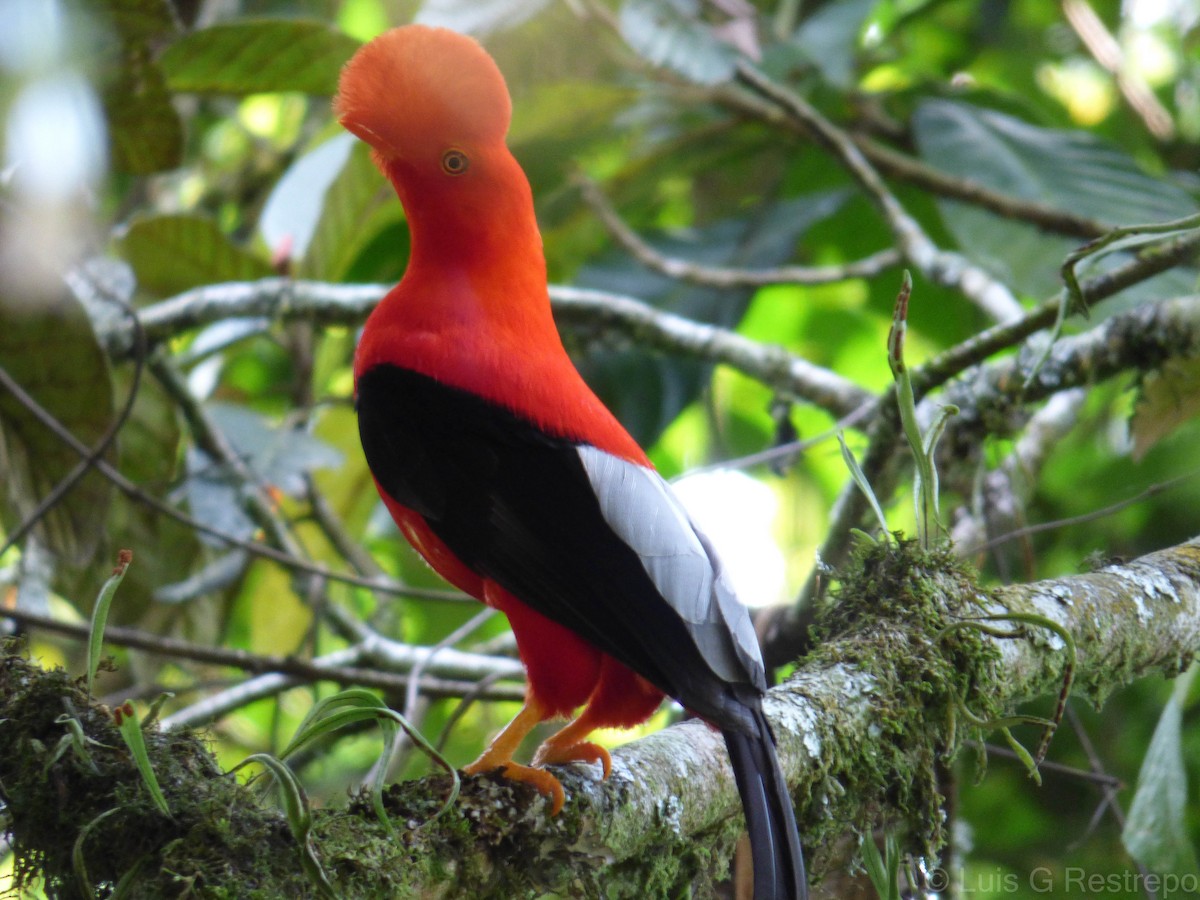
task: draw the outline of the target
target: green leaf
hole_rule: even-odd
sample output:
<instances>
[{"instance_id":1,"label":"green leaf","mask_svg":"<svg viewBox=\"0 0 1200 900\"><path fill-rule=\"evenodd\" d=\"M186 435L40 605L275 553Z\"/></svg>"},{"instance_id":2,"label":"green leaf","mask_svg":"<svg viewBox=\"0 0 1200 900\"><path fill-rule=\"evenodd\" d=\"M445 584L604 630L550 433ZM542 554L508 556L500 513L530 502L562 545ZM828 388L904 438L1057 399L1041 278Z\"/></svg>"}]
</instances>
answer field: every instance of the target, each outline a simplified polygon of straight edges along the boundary
<instances>
[{"instance_id":1,"label":"green leaf","mask_svg":"<svg viewBox=\"0 0 1200 900\"><path fill-rule=\"evenodd\" d=\"M839 430L837 436L843 459L857 486L867 500L879 524L884 542L890 541L890 533L885 515L871 485L845 440L843 431Z\"/></svg>"},{"instance_id":2,"label":"green leaf","mask_svg":"<svg viewBox=\"0 0 1200 900\"><path fill-rule=\"evenodd\" d=\"M0 294L0 358L6 371L32 399L87 446L95 446L106 432L114 415L114 397L107 360L81 304L65 290L55 296L19 297L7 292ZM34 513L42 499L79 465L81 457L42 422L12 392L0 389L0 466L4 488L0 496L4 520L11 529ZM86 474L41 519L34 533L65 562L82 565L91 559L99 544L112 493L111 485L95 471Z\"/></svg>"},{"instance_id":3,"label":"green leaf","mask_svg":"<svg viewBox=\"0 0 1200 900\"><path fill-rule=\"evenodd\" d=\"M156 805L165 816L172 818L170 810L161 789L149 758L140 722L132 703L128 701L114 711L114 717L120 733L129 749L141 776Z\"/></svg>"},{"instance_id":4,"label":"green leaf","mask_svg":"<svg viewBox=\"0 0 1200 900\"><path fill-rule=\"evenodd\" d=\"M920 155L926 163L952 175L971 180L1014 198L1038 201L1113 225L1165 221L1195 213L1197 206L1187 193L1167 180L1148 176L1126 153L1088 133L1041 128L1006 114L957 101L931 100L921 104L913 117L914 134ZM1079 241L1048 235L1030 224L1012 221L964 203L943 199L938 204L947 225L966 254L1027 294L1047 295L1059 285L1059 266Z\"/></svg>"},{"instance_id":5,"label":"green leaf","mask_svg":"<svg viewBox=\"0 0 1200 900\"><path fill-rule=\"evenodd\" d=\"M110 27L125 42L135 44L146 44L176 30L175 16L167 0L97 0L94 5Z\"/></svg>"},{"instance_id":6,"label":"green leaf","mask_svg":"<svg viewBox=\"0 0 1200 900\"><path fill-rule=\"evenodd\" d=\"M183 127L172 103L161 68L142 53L123 48L122 53L128 55L101 87L101 98L109 128L111 163L116 171L137 175L143 175L175 168L183 161Z\"/></svg>"},{"instance_id":7,"label":"green leaf","mask_svg":"<svg viewBox=\"0 0 1200 900\"><path fill-rule=\"evenodd\" d=\"M256 762L264 766L273 776L283 798L285 816L291 831L301 851L301 863L310 879L318 889L318 893L329 900L336 900L337 896L317 856L311 841L312 817L309 801L298 779L287 765L269 754L256 753L249 756L232 771L237 770L251 762Z\"/></svg>"},{"instance_id":8,"label":"green leaf","mask_svg":"<svg viewBox=\"0 0 1200 900\"><path fill-rule=\"evenodd\" d=\"M177 167L183 156L183 127L167 89L164 73L154 57L155 45L175 33L176 26L172 12L165 0L104 0L99 4L101 16L106 16L111 29L100 51L99 88L109 128L111 161L115 170L132 174L147 174Z\"/></svg>"},{"instance_id":9,"label":"green leaf","mask_svg":"<svg viewBox=\"0 0 1200 900\"><path fill-rule=\"evenodd\" d=\"M1161 715L1140 769L1135 792L1122 835L1122 841L1132 856L1155 873L1188 876L1200 874L1195 849L1189 837L1186 819L1189 805L1187 775L1183 756L1181 724L1183 704L1197 669L1195 665L1177 679L1174 690Z\"/></svg>"},{"instance_id":10,"label":"green leaf","mask_svg":"<svg viewBox=\"0 0 1200 900\"><path fill-rule=\"evenodd\" d=\"M456 770L436 748L402 715L391 708L372 692L361 688L352 688L322 699L316 703L302 722L292 739L280 755L285 758L316 738L361 721L377 721L384 733L385 748L372 785L373 804L377 815L388 831L393 831L382 803L383 780L394 750L398 727L403 729L413 743L451 776L452 786L449 796L435 815L439 815L453 804L459 794L459 778Z\"/></svg>"},{"instance_id":11,"label":"green leaf","mask_svg":"<svg viewBox=\"0 0 1200 900\"><path fill-rule=\"evenodd\" d=\"M265 92L297 92L329 96L335 92L341 68L360 45L358 41L322 22L305 20L245 21L216 25L187 35L167 49L161 59L170 90L200 93L220 93L240 95Z\"/></svg>"},{"instance_id":12,"label":"green leaf","mask_svg":"<svg viewBox=\"0 0 1200 900\"><path fill-rule=\"evenodd\" d=\"M354 141L340 169L325 191L307 248L299 260L297 271L298 276L335 281L344 280L355 262L374 238L387 228L403 221L403 210L393 191L371 162L369 148L363 143ZM285 186L282 181L276 191L304 191L304 185L299 182Z\"/></svg>"},{"instance_id":13,"label":"green leaf","mask_svg":"<svg viewBox=\"0 0 1200 900\"><path fill-rule=\"evenodd\" d=\"M80 761L96 776L102 775L88 748L88 745L111 749L111 747L86 735L78 718L70 713L65 713L55 718L55 723L66 726L67 731L62 737L54 750L47 758L42 771L43 777L47 776L50 770L68 749L72 749Z\"/></svg>"},{"instance_id":14,"label":"green leaf","mask_svg":"<svg viewBox=\"0 0 1200 900\"><path fill-rule=\"evenodd\" d=\"M118 558L117 565L101 589L93 608L89 633L86 681L88 694L92 695L94 678L98 668L103 647L104 633L109 611L117 589L123 579L132 558L132 552L123 549Z\"/></svg>"},{"instance_id":15,"label":"green leaf","mask_svg":"<svg viewBox=\"0 0 1200 900\"><path fill-rule=\"evenodd\" d=\"M826 81L840 89L853 89L858 47L865 23L878 4L878 0L844 0L821 7L801 24L793 39L793 44L817 69Z\"/></svg>"},{"instance_id":16,"label":"green leaf","mask_svg":"<svg viewBox=\"0 0 1200 900\"><path fill-rule=\"evenodd\" d=\"M141 290L159 296L169 296L198 286L226 281L252 280L273 274L266 262L233 244L211 220L197 216L181 215L163 215L135 219L117 242L120 252L133 269Z\"/></svg>"},{"instance_id":17,"label":"green leaf","mask_svg":"<svg viewBox=\"0 0 1200 900\"><path fill-rule=\"evenodd\" d=\"M709 25L700 18L700 4L695 0L625 0L619 12L620 32L632 49L653 65L671 70L691 81L701 84L714 84L731 79L738 55L733 47L719 40Z\"/></svg>"},{"instance_id":18,"label":"green leaf","mask_svg":"<svg viewBox=\"0 0 1200 900\"><path fill-rule=\"evenodd\" d=\"M864 836L862 844L862 856L864 867L880 900L900 900L899 875L902 859L898 839L892 831L886 831L884 837L885 851L881 854L870 833Z\"/></svg>"},{"instance_id":19,"label":"green leaf","mask_svg":"<svg viewBox=\"0 0 1200 900\"><path fill-rule=\"evenodd\" d=\"M1013 753L1024 766L1029 777L1040 787L1042 783L1041 775L1034 757L1011 733L1009 723L1001 724L997 721L996 725L1001 732Z\"/></svg>"},{"instance_id":20,"label":"green leaf","mask_svg":"<svg viewBox=\"0 0 1200 900\"><path fill-rule=\"evenodd\" d=\"M644 447L653 444L661 433L697 396L711 374L712 366L693 360L664 357L637 349L592 349L575 359L578 367L595 391ZM810 194L777 205L752 220L727 220L700 228L677 231L646 239L662 254L709 265L760 268L776 266L792 257L797 239L814 224L834 214L845 203L847 192L837 190ZM641 267L621 251L614 251L582 270L576 280L579 285L636 297L661 309L699 321L729 328L737 327L753 295L753 290L700 287Z\"/></svg>"},{"instance_id":21,"label":"green leaf","mask_svg":"<svg viewBox=\"0 0 1200 900\"><path fill-rule=\"evenodd\" d=\"M1116 225L1180 218L1196 211L1196 205L1186 192L1166 180L1146 174L1126 153L1087 132L1041 128L999 112L956 101L932 100L922 103L914 116L915 136L922 156L931 164L948 173L973 180L1013 197L1049 203L1059 208Z\"/></svg>"}]
</instances>

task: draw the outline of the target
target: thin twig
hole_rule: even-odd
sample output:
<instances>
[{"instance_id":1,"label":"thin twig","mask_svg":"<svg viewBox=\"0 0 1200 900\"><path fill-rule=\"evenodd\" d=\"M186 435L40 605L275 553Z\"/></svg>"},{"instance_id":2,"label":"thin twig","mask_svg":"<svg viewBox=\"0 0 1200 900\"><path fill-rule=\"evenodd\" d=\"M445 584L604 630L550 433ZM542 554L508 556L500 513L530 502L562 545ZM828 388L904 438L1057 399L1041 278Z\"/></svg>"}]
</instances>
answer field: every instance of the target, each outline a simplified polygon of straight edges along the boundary
<instances>
[{"instance_id":1,"label":"thin twig","mask_svg":"<svg viewBox=\"0 0 1200 900\"><path fill-rule=\"evenodd\" d=\"M39 523L96 464L107 452L131 415L140 389L147 347L146 338L136 311L127 303L116 296L106 295L107 299L121 307L133 330L133 354L134 368L125 402L118 414L92 449L37 505L26 518L7 534L6 539L0 549L0 556L16 544L33 528Z\"/></svg>"},{"instance_id":2,"label":"thin twig","mask_svg":"<svg viewBox=\"0 0 1200 900\"><path fill-rule=\"evenodd\" d=\"M352 656L352 662L330 663L291 656L279 656L252 653L244 650L209 646L158 635L132 628L109 625L103 634L107 643L139 650L161 656L213 665L226 666L257 674L276 673L294 678L295 683L329 681L403 692L414 680L419 681L420 690L436 697L463 697L475 692L479 682L455 677L444 677L436 665L427 665L419 674L409 665L407 675L356 665L370 655L368 648L358 648ZM88 624L69 622L21 609L4 610L3 616L27 627L49 631L86 641L90 634ZM519 678L519 670L513 668L510 660L496 657L494 671L497 679ZM502 689L488 699L521 699L522 689ZM428 653L428 648L414 648L414 655Z\"/></svg>"},{"instance_id":3,"label":"thin twig","mask_svg":"<svg viewBox=\"0 0 1200 900\"><path fill-rule=\"evenodd\" d=\"M295 557L268 545L231 535L196 519L144 491L103 458L94 462L95 468L130 498L188 527L233 547L237 547L295 570L378 592L424 599L453 602L466 602L471 599L456 591L413 588L388 579L362 577L347 573L340 573ZM43 424L51 430L68 446L82 457L86 457L91 450L5 371L0 366L0 385L11 392Z\"/></svg>"},{"instance_id":4,"label":"thin twig","mask_svg":"<svg viewBox=\"0 0 1200 900\"><path fill-rule=\"evenodd\" d=\"M1118 790L1123 788L1124 784L1119 778L1100 771L1089 771L1051 761L1043 760L1038 767L1040 771L1060 774L1070 779L1095 785L1107 790ZM985 747L987 754L1020 761L1019 755L1008 747L975 741L968 741L964 746L972 748Z\"/></svg>"},{"instance_id":5,"label":"thin twig","mask_svg":"<svg viewBox=\"0 0 1200 900\"><path fill-rule=\"evenodd\" d=\"M457 644L475 631L494 616L497 611L487 606L465 623L445 636L442 640L428 649L428 653L413 666L409 683L406 690L403 713L406 718L413 719L418 696L422 690L421 677L439 653Z\"/></svg>"},{"instance_id":6,"label":"thin twig","mask_svg":"<svg viewBox=\"0 0 1200 900\"><path fill-rule=\"evenodd\" d=\"M798 94L773 81L758 69L743 61L738 66L738 78L800 123L811 137L838 159L882 215L898 244L905 260L933 282L956 289L996 321L1007 321L1020 316L1023 311L1009 289L988 273L960 255L940 249L927 235L916 220L907 212L848 134L834 125Z\"/></svg>"},{"instance_id":7,"label":"thin twig","mask_svg":"<svg viewBox=\"0 0 1200 900\"><path fill-rule=\"evenodd\" d=\"M444 749L455 727L476 700L488 699L488 693L492 687L502 676L498 673L486 677L478 682L474 690L464 695L447 720L435 744L435 748L440 752Z\"/></svg>"},{"instance_id":8,"label":"thin twig","mask_svg":"<svg viewBox=\"0 0 1200 900\"><path fill-rule=\"evenodd\" d=\"M827 441L835 439L838 435L848 429L860 426L862 422L867 421L876 410L876 404L873 400L865 403L849 414L836 421L832 426L810 437L778 444L761 451L690 468L679 477L687 477L702 473L730 469L743 469L762 464L772 463L800 455Z\"/></svg>"},{"instance_id":9,"label":"thin twig","mask_svg":"<svg viewBox=\"0 0 1200 900\"><path fill-rule=\"evenodd\" d=\"M661 311L630 297L583 288L552 287L557 321L569 327L611 329L628 335L641 346L661 349L727 365L769 386L778 393L810 402L838 417L851 415L873 396L849 380L800 358L777 346L765 345L731 331Z\"/></svg>"},{"instance_id":10,"label":"thin twig","mask_svg":"<svg viewBox=\"0 0 1200 900\"><path fill-rule=\"evenodd\" d=\"M723 288L756 287L778 284L817 285L873 276L901 262L900 252L892 248L886 248L863 259L841 265L808 267L796 266L756 269L710 266L662 254L639 236L619 215L595 183L580 173L574 179L584 198L613 237L642 264L667 276L709 287Z\"/></svg>"},{"instance_id":11,"label":"thin twig","mask_svg":"<svg viewBox=\"0 0 1200 900\"><path fill-rule=\"evenodd\" d=\"M1170 113L1162 104L1135 67L1126 65L1122 48L1092 7L1084 0L1063 0L1062 5L1065 18L1094 59L1113 76L1123 97L1154 138L1161 141L1170 141L1175 135L1175 126Z\"/></svg>"},{"instance_id":12,"label":"thin twig","mask_svg":"<svg viewBox=\"0 0 1200 900\"><path fill-rule=\"evenodd\" d=\"M1015 529L984 542L964 549L962 553L967 556L993 549L1011 541L1047 531L1070 528L1108 517L1166 491L1200 474L1200 468L1161 482L1151 484L1137 494L1095 510L1078 515L1045 522L1037 523Z\"/></svg>"},{"instance_id":13,"label":"thin twig","mask_svg":"<svg viewBox=\"0 0 1200 900\"><path fill-rule=\"evenodd\" d=\"M1087 756L1093 772L1099 777L1107 776L1106 768L1085 727L1074 707L1068 706L1067 717L1082 748ZM1103 797L1092 820L1089 824L1089 831L1095 827L1105 809L1110 811L1118 827L1123 831L1126 823L1126 817L1117 793L1124 785L1119 785L1104 788ZM1151 889L1150 871L1141 859L1134 859L1134 863L1138 871L1147 896L1152 900L1156 895Z\"/></svg>"},{"instance_id":14,"label":"thin twig","mask_svg":"<svg viewBox=\"0 0 1200 900\"><path fill-rule=\"evenodd\" d=\"M310 473L305 473L304 477L307 497L312 518L339 554L351 564L359 574L371 577L381 577L384 573L369 553L351 537Z\"/></svg>"}]
</instances>

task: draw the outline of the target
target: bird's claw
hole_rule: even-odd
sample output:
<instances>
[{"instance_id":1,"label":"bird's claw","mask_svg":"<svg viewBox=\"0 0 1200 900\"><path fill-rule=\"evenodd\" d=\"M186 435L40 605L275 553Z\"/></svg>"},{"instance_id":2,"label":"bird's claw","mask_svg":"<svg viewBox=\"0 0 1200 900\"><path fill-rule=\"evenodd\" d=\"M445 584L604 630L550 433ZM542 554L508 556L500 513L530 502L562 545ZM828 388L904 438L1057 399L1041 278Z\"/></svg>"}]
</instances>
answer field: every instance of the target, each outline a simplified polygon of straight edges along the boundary
<instances>
[{"instance_id":1,"label":"bird's claw","mask_svg":"<svg viewBox=\"0 0 1200 900\"><path fill-rule=\"evenodd\" d=\"M561 810L565 801L565 794L559 778L544 769L515 763L511 761L490 761L486 755L462 770L469 775L477 775L492 771L499 771L503 777L531 785L549 800L549 814L555 817Z\"/></svg>"},{"instance_id":2,"label":"bird's claw","mask_svg":"<svg viewBox=\"0 0 1200 900\"><path fill-rule=\"evenodd\" d=\"M611 773L612 764L610 754L604 747L589 741L581 741L567 745L554 744L552 739L542 744L535 754L533 761L535 766L576 762L600 763L603 771L603 778L608 778Z\"/></svg>"}]
</instances>

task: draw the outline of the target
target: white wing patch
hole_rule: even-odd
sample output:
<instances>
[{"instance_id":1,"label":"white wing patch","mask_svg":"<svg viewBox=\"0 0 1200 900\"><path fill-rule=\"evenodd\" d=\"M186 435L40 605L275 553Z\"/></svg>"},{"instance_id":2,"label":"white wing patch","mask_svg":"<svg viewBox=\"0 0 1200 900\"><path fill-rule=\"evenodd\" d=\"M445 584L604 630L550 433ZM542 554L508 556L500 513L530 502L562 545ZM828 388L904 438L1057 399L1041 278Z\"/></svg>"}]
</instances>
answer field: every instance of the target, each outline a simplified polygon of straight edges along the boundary
<instances>
[{"instance_id":1,"label":"white wing patch","mask_svg":"<svg viewBox=\"0 0 1200 900\"><path fill-rule=\"evenodd\" d=\"M740 682L748 681L765 690L765 673L757 638L745 607L738 601L711 544L697 528L667 483L652 469L629 462L591 446L581 445L577 449L605 520L616 535L637 553L648 576L661 596L681 616L711 669L725 681Z\"/></svg>"}]
</instances>

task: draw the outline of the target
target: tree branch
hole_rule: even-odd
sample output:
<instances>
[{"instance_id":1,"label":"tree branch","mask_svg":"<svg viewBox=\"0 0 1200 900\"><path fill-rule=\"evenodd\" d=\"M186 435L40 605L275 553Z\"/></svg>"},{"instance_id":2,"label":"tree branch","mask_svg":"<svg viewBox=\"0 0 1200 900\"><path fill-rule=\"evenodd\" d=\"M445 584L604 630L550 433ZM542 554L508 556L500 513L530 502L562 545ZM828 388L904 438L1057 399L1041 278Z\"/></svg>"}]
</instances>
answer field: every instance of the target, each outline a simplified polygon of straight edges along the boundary
<instances>
[{"instance_id":1,"label":"tree branch","mask_svg":"<svg viewBox=\"0 0 1200 900\"><path fill-rule=\"evenodd\" d=\"M743 63L738 68L739 78L797 122L809 136L838 159L877 209L890 229L904 258L932 282L957 289L969 300L995 320L1003 322L1020 317L1022 308L1009 289L991 275L961 255L939 248L887 187L878 173L849 135L834 125L798 94L775 82L750 65Z\"/></svg>"},{"instance_id":2,"label":"tree branch","mask_svg":"<svg viewBox=\"0 0 1200 900\"><path fill-rule=\"evenodd\" d=\"M849 415L872 397L852 382L789 353L779 347L765 346L728 330L665 313L635 299L599 291L563 286L549 287L558 322L571 329L611 329L633 339L645 347L731 366L783 393L807 400L840 416ZM227 319L262 317L281 322L303 319L321 326L358 326L389 288L382 285L343 285L273 278L250 282L236 282L199 287L140 311L141 320L148 342L157 343L196 327ZM99 323L101 339L115 358L121 359L130 351L130 326L119 322Z\"/></svg>"},{"instance_id":3,"label":"tree branch","mask_svg":"<svg viewBox=\"0 0 1200 900\"><path fill-rule=\"evenodd\" d=\"M228 545L277 562L288 568L333 581L338 581L380 592L454 602L467 600L466 596L456 591L408 587L384 576L372 578L334 571L266 544L232 535L192 517L145 491L103 458L98 458L91 465L119 490L133 500L200 533L210 536ZM0 366L0 386L12 393L28 411L81 457L88 458L92 451L34 398Z\"/></svg>"},{"instance_id":4,"label":"tree branch","mask_svg":"<svg viewBox=\"0 0 1200 900\"><path fill-rule=\"evenodd\" d=\"M228 667L255 674L272 673L288 677L286 686L323 681L403 692L411 688L413 671L420 691L436 697L461 697L476 690L479 679L496 675L520 681L524 672L515 660L458 651L433 655L432 648L409 647L407 652L386 653L369 644L341 650L319 659L253 653L245 650L205 645L111 624L104 629L105 644L136 649L163 657ZM88 625L66 621L20 609L5 609L0 616L26 626L86 641L92 631ZM501 686L488 691L481 699L519 701L525 693L521 687ZM179 726L195 726L209 721L216 716L198 714L176 720Z\"/></svg>"},{"instance_id":5,"label":"tree branch","mask_svg":"<svg viewBox=\"0 0 1200 900\"><path fill-rule=\"evenodd\" d=\"M635 299L588 289L557 287L552 289L558 319L565 326L575 329L589 328L612 329L628 336L638 344L728 365L771 387L777 392L810 402L839 417L850 415L872 400L872 395L849 380L787 352L781 347L761 344L730 331L657 310Z\"/></svg>"},{"instance_id":6,"label":"tree branch","mask_svg":"<svg viewBox=\"0 0 1200 900\"><path fill-rule=\"evenodd\" d=\"M848 135L863 157L880 172L913 184L936 195L963 201L991 211L1003 217L1029 223L1051 232L1082 238L1093 238L1107 231L1112 224L1085 217L1042 202L1018 198L995 191L975 181L950 175L860 133ZM712 91L712 98L730 109L805 136L812 136L809 128L802 120L789 116L779 107L758 96L722 84Z\"/></svg>"},{"instance_id":7,"label":"tree branch","mask_svg":"<svg viewBox=\"0 0 1200 900\"><path fill-rule=\"evenodd\" d=\"M1136 677L1180 671L1200 648L1200 541L1195 541L1088 574L984 592L944 557L918 557L911 545L874 545L846 576L842 595L823 620L831 638L805 660L787 684L772 691L767 706L817 872L836 841L885 821L908 826L914 847L935 848L941 837L934 761L948 758L979 730L947 725L962 704L992 719L1059 688L1068 656L1055 631L1023 624L1006 639L968 625L975 617L1011 612L1042 617L1070 633L1077 646L1075 689L1095 701ZM540 796L491 776L466 779L460 801L440 818L430 818L445 797L444 777L406 783L393 788L387 802L403 835L390 839L360 803L345 811L318 810L313 842L327 872L339 878L340 895L515 897L550 891L586 896L642 897L712 884L737 839L740 806L720 737L703 724L691 721L619 748L607 782L583 765L561 769L570 802L563 814L550 820ZM61 674L39 672L10 653L0 667L0 719L0 775L19 857L44 852L47 877L69 878L70 864L51 851L124 795L122 839L83 843L89 872L114 880L144 860L132 878L141 890L157 890L181 829L199 829L209 815L190 804L201 783L223 781L202 752L151 734L155 768L173 773L163 781L175 822L164 821L147 802L131 807L129 797L141 797L135 770L121 752L92 750L106 768L94 777L75 754L47 757L67 728L53 720L65 701L81 710L87 701ZM205 887L272 883L261 866L271 854L235 855L208 845L202 859L173 860L172 870L193 873ZM223 800L218 813L233 820L210 840L225 841L242 830L241 815L271 819L248 798ZM96 713L80 714L88 734L112 747L120 742ZM69 803L48 802L27 785L72 785ZM311 896L292 879L275 896ZM42 831L24 827L36 819Z\"/></svg>"},{"instance_id":8,"label":"tree branch","mask_svg":"<svg viewBox=\"0 0 1200 900\"><path fill-rule=\"evenodd\" d=\"M1014 346L1054 323L1063 300L1061 296L1042 304L1015 321L994 326L938 355L912 371L913 391L918 400L975 365L982 363L994 354ZM1192 231L1151 245L1138 252L1134 258L1082 283L1080 292L1085 304L1089 306L1180 265L1193 264L1200 253L1200 231ZM896 453L899 423L894 392L889 388L862 418L869 423L870 446L861 464L868 479L874 485ZM865 501L853 483L848 483L836 501L832 526L821 552L821 559L836 567L843 560L849 529L857 526L866 511ZM813 596L814 582L811 578L800 596L802 603ZM1009 385L1014 397L1022 393L1022 379ZM971 406L975 405L968 396L962 399ZM881 484L879 494L888 493Z\"/></svg>"}]
</instances>

